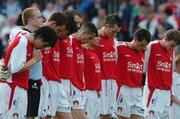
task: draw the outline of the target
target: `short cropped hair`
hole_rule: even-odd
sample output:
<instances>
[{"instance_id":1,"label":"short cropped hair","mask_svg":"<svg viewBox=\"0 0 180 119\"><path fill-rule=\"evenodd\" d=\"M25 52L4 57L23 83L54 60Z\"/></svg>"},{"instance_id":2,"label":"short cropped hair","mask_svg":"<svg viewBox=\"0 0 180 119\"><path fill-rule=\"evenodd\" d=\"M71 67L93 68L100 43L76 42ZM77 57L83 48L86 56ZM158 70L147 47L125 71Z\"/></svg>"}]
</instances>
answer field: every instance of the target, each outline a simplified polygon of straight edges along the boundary
<instances>
[{"instance_id":1,"label":"short cropped hair","mask_svg":"<svg viewBox=\"0 0 180 119\"><path fill-rule=\"evenodd\" d=\"M57 39L57 35L55 31L53 29L48 26L45 26L38 29L39 30L34 31L34 35L35 39L38 38L42 38L43 42L47 43L49 45L46 47L53 47L56 43Z\"/></svg>"},{"instance_id":2,"label":"short cropped hair","mask_svg":"<svg viewBox=\"0 0 180 119\"><path fill-rule=\"evenodd\" d=\"M80 29L80 31L81 31L85 32L89 34L93 34L94 33L97 37L98 35L97 28L96 27L93 23L89 22L85 22Z\"/></svg>"},{"instance_id":3,"label":"short cropped hair","mask_svg":"<svg viewBox=\"0 0 180 119\"><path fill-rule=\"evenodd\" d=\"M67 25L68 24L68 20L67 16L63 13L59 12L57 12L53 13L49 18L48 21L50 22L51 21L55 21L57 26Z\"/></svg>"},{"instance_id":4,"label":"short cropped hair","mask_svg":"<svg viewBox=\"0 0 180 119\"><path fill-rule=\"evenodd\" d=\"M116 26L121 27L121 20L119 16L117 15L110 15L106 17L104 23L105 26L106 24L110 26L110 27L114 27L114 25L118 25Z\"/></svg>"},{"instance_id":5,"label":"short cropped hair","mask_svg":"<svg viewBox=\"0 0 180 119\"><path fill-rule=\"evenodd\" d=\"M174 29L172 29L168 30L165 34L165 37L167 41L171 41L172 40L176 41L177 45L178 44L180 43L180 32L179 31Z\"/></svg>"},{"instance_id":6,"label":"short cropped hair","mask_svg":"<svg viewBox=\"0 0 180 119\"><path fill-rule=\"evenodd\" d=\"M28 7L30 8L26 8L22 13L22 21L24 25L27 25L28 23L28 19L33 17L33 11L38 10L40 9L33 7Z\"/></svg>"},{"instance_id":7,"label":"short cropped hair","mask_svg":"<svg viewBox=\"0 0 180 119\"><path fill-rule=\"evenodd\" d=\"M151 35L149 31L144 29L139 29L135 31L134 37L137 38L138 41L142 41L145 40L148 44L151 40Z\"/></svg>"}]
</instances>

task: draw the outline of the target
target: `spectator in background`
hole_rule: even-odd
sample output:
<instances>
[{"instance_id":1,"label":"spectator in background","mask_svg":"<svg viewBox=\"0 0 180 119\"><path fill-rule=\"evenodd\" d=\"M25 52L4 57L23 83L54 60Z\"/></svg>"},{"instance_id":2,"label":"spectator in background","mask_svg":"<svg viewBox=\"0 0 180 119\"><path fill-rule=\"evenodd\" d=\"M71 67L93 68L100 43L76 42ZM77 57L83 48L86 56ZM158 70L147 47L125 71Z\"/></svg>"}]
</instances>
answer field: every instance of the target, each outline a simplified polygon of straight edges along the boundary
<instances>
[{"instance_id":1,"label":"spectator in background","mask_svg":"<svg viewBox=\"0 0 180 119\"><path fill-rule=\"evenodd\" d=\"M98 30L99 29L103 26L103 23L107 14L106 9L102 7L101 7L97 9L97 16L95 16L92 20L92 24L93 22L96 26Z\"/></svg>"},{"instance_id":2,"label":"spectator in background","mask_svg":"<svg viewBox=\"0 0 180 119\"><path fill-rule=\"evenodd\" d=\"M49 1L48 3L47 1L45 8L42 12L43 17L47 20L51 14L55 12L56 11L55 7L55 3L51 1Z\"/></svg>"},{"instance_id":3,"label":"spectator in background","mask_svg":"<svg viewBox=\"0 0 180 119\"><path fill-rule=\"evenodd\" d=\"M4 5L3 3L2 9L2 13L7 16L7 18L11 16L13 16L21 13L22 9L22 5L20 4L18 0L7 0L7 1Z\"/></svg>"},{"instance_id":4,"label":"spectator in background","mask_svg":"<svg viewBox=\"0 0 180 119\"><path fill-rule=\"evenodd\" d=\"M177 25L178 26L176 21L175 20L174 18L173 20L172 14L172 10L168 8L160 8L159 22L158 23L156 31L154 38L157 39L163 39L163 38L165 31L169 30L170 29L177 29Z\"/></svg>"},{"instance_id":5,"label":"spectator in background","mask_svg":"<svg viewBox=\"0 0 180 119\"><path fill-rule=\"evenodd\" d=\"M130 0L124 0L124 2L122 3L120 11L121 11L123 12L119 14L122 14L120 15L122 19L121 18L122 23L121 32L123 36L123 40L126 41L130 41L130 39L129 35L130 37L129 32L129 26L131 18L131 16L133 5L132 5Z\"/></svg>"},{"instance_id":6,"label":"spectator in background","mask_svg":"<svg viewBox=\"0 0 180 119\"><path fill-rule=\"evenodd\" d=\"M144 20L139 23L139 27L147 30L150 32L152 37L154 36L157 28L158 23L156 18L156 14L154 10L154 7L152 6L148 6L146 10L146 16Z\"/></svg>"}]
</instances>

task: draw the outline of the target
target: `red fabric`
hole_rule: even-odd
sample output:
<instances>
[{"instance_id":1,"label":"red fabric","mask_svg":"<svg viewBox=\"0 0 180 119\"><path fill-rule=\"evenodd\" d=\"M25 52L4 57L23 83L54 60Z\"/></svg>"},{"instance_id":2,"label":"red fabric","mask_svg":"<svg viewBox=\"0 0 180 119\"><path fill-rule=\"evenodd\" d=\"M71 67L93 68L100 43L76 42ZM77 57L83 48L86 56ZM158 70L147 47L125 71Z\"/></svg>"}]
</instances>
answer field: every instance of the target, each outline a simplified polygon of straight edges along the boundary
<instances>
[{"instance_id":1,"label":"red fabric","mask_svg":"<svg viewBox=\"0 0 180 119\"><path fill-rule=\"evenodd\" d=\"M100 45L95 49L98 56L100 60L101 65L102 79L104 80L108 79L112 79L116 80L117 78L116 59L116 55L114 45L114 40L113 36L112 38L106 38L102 36L98 37L101 39L99 39L100 41Z\"/></svg>"},{"instance_id":2,"label":"red fabric","mask_svg":"<svg viewBox=\"0 0 180 119\"><path fill-rule=\"evenodd\" d=\"M101 72L100 63L99 59L97 55L94 51L89 49L90 50L84 50L84 73L86 88L88 90L101 90Z\"/></svg>"},{"instance_id":3,"label":"red fabric","mask_svg":"<svg viewBox=\"0 0 180 119\"><path fill-rule=\"evenodd\" d=\"M29 74L29 70L27 70L25 71L20 73L16 73L12 74L12 79L13 83L25 89L28 89L28 84ZM13 51L13 47L14 49L18 44L20 42L21 36L18 36L8 45L7 50L5 56L4 62L6 66L7 66L10 59L11 53ZM33 54L33 48L32 44L28 41L26 42L28 42L27 47L27 55L26 62L27 62L32 58Z\"/></svg>"},{"instance_id":4,"label":"red fabric","mask_svg":"<svg viewBox=\"0 0 180 119\"><path fill-rule=\"evenodd\" d=\"M43 67L43 76L45 76L47 80L61 81L60 80L60 49L59 45L60 39L53 48L46 48L43 52L43 57L42 61Z\"/></svg>"},{"instance_id":5,"label":"red fabric","mask_svg":"<svg viewBox=\"0 0 180 119\"><path fill-rule=\"evenodd\" d=\"M74 37L72 41L73 51L73 67L74 65L73 73L73 77L72 82L74 86L76 86L80 91L81 89L81 91L85 89L84 79L83 75L84 71L84 58L83 49L80 42L75 38Z\"/></svg>"},{"instance_id":6,"label":"red fabric","mask_svg":"<svg viewBox=\"0 0 180 119\"><path fill-rule=\"evenodd\" d=\"M121 84L127 85L131 87L140 87L142 82L143 65L144 63L144 52L137 52L133 49L128 46L126 45L128 44L123 44L118 46L118 55L117 66L118 78L118 82Z\"/></svg>"},{"instance_id":7,"label":"red fabric","mask_svg":"<svg viewBox=\"0 0 180 119\"><path fill-rule=\"evenodd\" d=\"M160 45L160 43L159 41L151 45L151 49L148 61L148 85L151 87L163 90L170 90L172 85L172 66L173 54L173 50L168 50Z\"/></svg>"},{"instance_id":8,"label":"red fabric","mask_svg":"<svg viewBox=\"0 0 180 119\"><path fill-rule=\"evenodd\" d=\"M69 37L65 39L60 41L59 43L60 51L60 68L61 78L65 79L69 79L72 80L73 76L73 49L71 43L70 45L70 41Z\"/></svg>"}]
</instances>

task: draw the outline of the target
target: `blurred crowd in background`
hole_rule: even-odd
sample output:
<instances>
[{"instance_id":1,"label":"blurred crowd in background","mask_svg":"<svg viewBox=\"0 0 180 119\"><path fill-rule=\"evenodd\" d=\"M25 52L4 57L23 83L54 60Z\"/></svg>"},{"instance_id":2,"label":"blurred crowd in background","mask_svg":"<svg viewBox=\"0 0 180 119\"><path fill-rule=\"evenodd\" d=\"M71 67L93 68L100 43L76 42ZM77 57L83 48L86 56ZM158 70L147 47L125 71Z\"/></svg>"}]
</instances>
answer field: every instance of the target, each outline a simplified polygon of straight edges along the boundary
<instances>
[{"instance_id":1,"label":"blurred crowd in background","mask_svg":"<svg viewBox=\"0 0 180 119\"><path fill-rule=\"evenodd\" d=\"M22 25L21 20L19 16L24 9L31 6L38 7L41 11L45 21L53 12L57 11L62 12L67 9L75 9L79 11L84 14L85 19L92 22L96 25L98 29L103 25L103 21L106 16L110 14L118 14L121 18L122 23L121 32L117 34L117 39L120 41L131 41L132 36L137 28L141 28L148 29L153 37L152 40L161 39L163 35L163 33L169 29L180 29L180 0L0 0L0 59L2 56L2 51L7 45L11 29L17 25Z\"/></svg>"}]
</instances>

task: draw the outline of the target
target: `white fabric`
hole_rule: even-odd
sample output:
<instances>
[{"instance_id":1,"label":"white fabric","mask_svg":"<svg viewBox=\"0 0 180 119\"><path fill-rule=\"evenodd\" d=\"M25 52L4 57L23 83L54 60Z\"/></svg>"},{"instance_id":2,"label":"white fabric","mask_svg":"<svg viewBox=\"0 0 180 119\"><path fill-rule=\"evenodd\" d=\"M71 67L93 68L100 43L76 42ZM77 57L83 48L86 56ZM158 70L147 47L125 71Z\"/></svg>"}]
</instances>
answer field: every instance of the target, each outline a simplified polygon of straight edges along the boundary
<instances>
[{"instance_id":1,"label":"white fabric","mask_svg":"<svg viewBox=\"0 0 180 119\"><path fill-rule=\"evenodd\" d=\"M169 115L170 103L171 92L169 90L165 90L155 89L154 91L148 107L146 109L146 118L149 119L169 119ZM155 114L150 113L152 112Z\"/></svg>"},{"instance_id":2,"label":"white fabric","mask_svg":"<svg viewBox=\"0 0 180 119\"><path fill-rule=\"evenodd\" d=\"M72 94L71 88L71 84L70 80L62 79L61 80L61 86L59 90L59 91L58 95L59 93L58 101L59 107L58 105L57 111L60 112L71 112L71 92Z\"/></svg>"},{"instance_id":3,"label":"white fabric","mask_svg":"<svg viewBox=\"0 0 180 119\"><path fill-rule=\"evenodd\" d=\"M15 87L15 88L12 104L10 110L9 110L3 119L13 119L16 113L18 115L18 119L24 119L25 115L26 117L27 109L27 102L28 104L27 97L27 91L24 89L18 86Z\"/></svg>"},{"instance_id":4,"label":"white fabric","mask_svg":"<svg viewBox=\"0 0 180 119\"><path fill-rule=\"evenodd\" d=\"M8 111L9 102L11 91L11 89L7 83L0 83L0 119L2 119Z\"/></svg>"},{"instance_id":5,"label":"white fabric","mask_svg":"<svg viewBox=\"0 0 180 119\"><path fill-rule=\"evenodd\" d=\"M172 95L173 95L178 99L180 100L180 74L179 74L175 72L173 74L173 82L172 91ZM172 105L170 111L170 119L179 119L180 115L180 105L176 104L177 103L172 103Z\"/></svg>"},{"instance_id":6,"label":"white fabric","mask_svg":"<svg viewBox=\"0 0 180 119\"><path fill-rule=\"evenodd\" d=\"M86 102L85 106L86 104L87 118L90 119L99 119L100 109L100 97L98 97L98 92L93 90L86 90L85 93L86 101L84 102Z\"/></svg>"},{"instance_id":7,"label":"white fabric","mask_svg":"<svg viewBox=\"0 0 180 119\"><path fill-rule=\"evenodd\" d=\"M152 36L154 36L158 25L156 18L154 19L151 21L150 20L150 24L149 29L147 29L147 25L148 21L146 19L140 22L139 25L140 28L146 29L150 32Z\"/></svg>"},{"instance_id":8,"label":"white fabric","mask_svg":"<svg viewBox=\"0 0 180 119\"><path fill-rule=\"evenodd\" d=\"M57 110L58 104L58 98L59 88L61 84L59 83L61 82L53 81L48 81L49 92L48 97L48 115L51 116L55 116Z\"/></svg>"},{"instance_id":9,"label":"white fabric","mask_svg":"<svg viewBox=\"0 0 180 119\"><path fill-rule=\"evenodd\" d=\"M144 111L145 111L143 103L143 93L141 88L137 87L131 87L124 85L122 85L120 89L120 90L117 101L117 114L120 116L126 117L130 117L133 113L133 115L137 115L143 117L144 117Z\"/></svg>"},{"instance_id":10,"label":"white fabric","mask_svg":"<svg viewBox=\"0 0 180 119\"><path fill-rule=\"evenodd\" d=\"M16 73L17 72L24 67L25 63L26 63L27 47L28 39L24 36L23 35L20 39L20 40L17 46L14 48L13 49L11 53L10 59L8 63L8 67L9 67L12 73Z\"/></svg>"},{"instance_id":11,"label":"white fabric","mask_svg":"<svg viewBox=\"0 0 180 119\"><path fill-rule=\"evenodd\" d=\"M41 91L40 96L40 100L38 113L38 117L43 117L47 116L48 107L48 103L49 89L47 79L46 81L45 77L42 77L41 81L42 79L42 84L40 89Z\"/></svg>"},{"instance_id":12,"label":"white fabric","mask_svg":"<svg viewBox=\"0 0 180 119\"><path fill-rule=\"evenodd\" d=\"M117 84L115 80L111 79L107 80L103 80L101 81L102 83L101 99L100 106L101 104L100 114L105 115L114 113L116 110L116 102L117 88Z\"/></svg>"},{"instance_id":13,"label":"white fabric","mask_svg":"<svg viewBox=\"0 0 180 119\"><path fill-rule=\"evenodd\" d=\"M78 88L73 85L72 86L72 98L71 103L72 109L85 109L85 98L84 91L80 91Z\"/></svg>"},{"instance_id":14,"label":"white fabric","mask_svg":"<svg viewBox=\"0 0 180 119\"><path fill-rule=\"evenodd\" d=\"M19 32L25 32L29 33L27 31L23 30L19 27L14 27L11 31L9 37L9 42L14 39Z\"/></svg>"}]
</instances>

